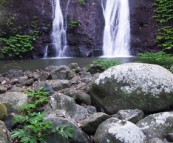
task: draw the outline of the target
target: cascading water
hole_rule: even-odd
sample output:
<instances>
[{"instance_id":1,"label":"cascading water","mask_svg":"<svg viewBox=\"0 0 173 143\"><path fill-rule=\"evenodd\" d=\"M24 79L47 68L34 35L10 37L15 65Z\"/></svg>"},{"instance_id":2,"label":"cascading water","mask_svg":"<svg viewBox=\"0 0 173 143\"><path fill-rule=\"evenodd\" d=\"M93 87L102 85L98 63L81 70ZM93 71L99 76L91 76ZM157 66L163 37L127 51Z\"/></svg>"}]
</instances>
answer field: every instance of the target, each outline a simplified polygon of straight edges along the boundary
<instances>
[{"instance_id":1,"label":"cascading water","mask_svg":"<svg viewBox=\"0 0 173 143\"><path fill-rule=\"evenodd\" d=\"M60 5L60 0L54 0L54 4L53 4L55 8L54 11L54 12L53 29L52 34L51 36L53 41L53 45L55 49L55 56L57 57L61 57L65 56L65 50L67 47L66 31L67 27L66 20L66 18L64 23L64 20ZM69 0L68 1L66 9L68 8Z\"/></svg>"},{"instance_id":2,"label":"cascading water","mask_svg":"<svg viewBox=\"0 0 173 143\"><path fill-rule=\"evenodd\" d=\"M103 12L105 19L105 25L103 39L103 50L104 56L123 57L130 56L130 51L129 53L130 47L130 34L129 9L129 5L128 0L106 0L102 0L102 4Z\"/></svg>"}]
</instances>

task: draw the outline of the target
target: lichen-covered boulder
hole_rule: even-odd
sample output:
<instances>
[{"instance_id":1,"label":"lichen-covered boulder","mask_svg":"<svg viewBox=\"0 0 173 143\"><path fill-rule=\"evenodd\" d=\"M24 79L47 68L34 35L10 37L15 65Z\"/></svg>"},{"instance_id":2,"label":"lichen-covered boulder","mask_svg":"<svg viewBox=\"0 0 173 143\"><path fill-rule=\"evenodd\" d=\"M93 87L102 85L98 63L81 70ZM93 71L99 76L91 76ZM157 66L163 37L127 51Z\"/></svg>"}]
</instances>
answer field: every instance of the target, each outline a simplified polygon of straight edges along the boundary
<instances>
[{"instance_id":1,"label":"lichen-covered boulder","mask_svg":"<svg viewBox=\"0 0 173 143\"><path fill-rule=\"evenodd\" d=\"M162 67L157 65L138 63L128 63L112 67L100 74L99 76L92 85L90 92L91 97L94 104L104 109L106 113L110 113L113 114L120 110L125 109L139 109L145 112L154 112L166 109L173 104L173 74L166 69Z\"/></svg>"},{"instance_id":2,"label":"lichen-covered boulder","mask_svg":"<svg viewBox=\"0 0 173 143\"><path fill-rule=\"evenodd\" d=\"M164 112L160 113L152 114L148 116L143 119L140 120L136 125L141 129L148 139L158 137L156 138L164 139L168 133L169 133L173 132L173 112Z\"/></svg>"},{"instance_id":3,"label":"lichen-covered boulder","mask_svg":"<svg viewBox=\"0 0 173 143\"><path fill-rule=\"evenodd\" d=\"M119 119L112 117L101 123L97 129L96 134L95 132L94 139L95 143L145 143L145 136L142 131L141 131L139 127L138 127L134 124L128 121L119 120Z\"/></svg>"}]
</instances>

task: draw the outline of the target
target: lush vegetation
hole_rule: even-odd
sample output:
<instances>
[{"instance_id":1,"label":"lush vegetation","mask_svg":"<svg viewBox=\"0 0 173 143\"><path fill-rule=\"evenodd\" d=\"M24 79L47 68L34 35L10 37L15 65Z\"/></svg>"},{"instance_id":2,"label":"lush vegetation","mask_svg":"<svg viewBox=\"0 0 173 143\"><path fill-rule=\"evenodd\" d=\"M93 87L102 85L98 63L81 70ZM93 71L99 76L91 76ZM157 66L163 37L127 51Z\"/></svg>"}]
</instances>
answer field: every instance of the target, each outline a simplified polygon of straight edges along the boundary
<instances>
[{"instance_id":1,"label":"lush vegetation","mask_svg":"<svg viewBox=\"0 0 173 143\"><path fill-rule=\"evenodd\" d=\"M85 4L84 0L78 0L78 3L82 5L86 5Z\"/></svg>"},{"instance_id":2,"label":"lush vegetation","mask_svg":"<svg viewBox=\"0 0 173 143\"><path fill-rule=\"evenodd\" d=\"M173 4L172 0L155 0L154 7L155 5L155 16L153 16L158 23L158 36L156 38L157 43L158 41L158 46L163 48L164 49L169 49L173 48L173 26L171 21L173 21Z\"/></svg>"},{"instance_id":3,"label":"lush vegetation","mask_svg":"<svg viewBox=\"0 0 173 143\"><path fill-rule=\"evenodd\" d=\"M76 27L78 23L78 21L76 20L70 20L70 26L72 27Z\"/></svg>"},{"instance_id":4,"label":"lush vegetation","mask_svg":"<svg viewBox=\"0 0 173 143\"><path fill-rule=\"evenodd\" d=\"M147 53L141 53L137 54L137 56L141 62L146 63L152 64L156 64L164 67L168 69L170 69L170 68L173 63L173 56L170 54L168 54L162 51L154 53L145 52Z\"/></svg>"},{"instance_id":5,"label":"lush vegetation","mask_svg":"<svg viewBox=\"0 0 173 143\"><path fill-rule=\"evenodd\" d=\"M92 63L95 65L99 65L100 66L105 70L113 66L121 64L121 62L120 61L116 61L113 59L108 59L104 60L98 59L100 60L94 60Z\"/></svg>"},{"instance_id":6,"label":"lush vegetation","mask_svg":"<svg viewBox=\"0 0 173 143\"><path fill-rule=\"evenodd\" d=\"M43 106L47 103L48 103L48 92L44 92L43 88L40 88L40 89L36 91L28 90L26 91L28 95L30 103L25 105L20 106L20 109L22 109L22 113L21 115L17 115L14 119L14 124L16 124L20 127L18 129L18 127L10 133L13 135L11 135L14 140L18 140L23 143L46 143L46 136L47 136L55 132L56 132L66 138L67 139L72 138L75 136L73 134L74 130L75 129L70 126L68 126L60 125L56 127L52 127L52 122L48 121L43 121L45 117L44 113L38 112L37 113L37 109ZM49 128L49 132L45 132L48 130ZM22 129L21 127L22 125Z\"/></svg>"},{"instance_id":7,"label":"lush vegetation","mask_svg":"<svg viewBox=\"0 0 173 143\"><path fill-rule=\"evenodd\" d=\"M30 51L34 48L32 44L32 43L38 36L38 31L34 31L31 35L28 35L24 34L26 35L16 34L15 35L8 37L10 38L0 38L0 48L1 46L0 53L1 53L0 58L4 58L6 56L13 57L11 58L16 57L22 57L21 54L22 53L24 53Z\"/></svg>"}]
</instances>

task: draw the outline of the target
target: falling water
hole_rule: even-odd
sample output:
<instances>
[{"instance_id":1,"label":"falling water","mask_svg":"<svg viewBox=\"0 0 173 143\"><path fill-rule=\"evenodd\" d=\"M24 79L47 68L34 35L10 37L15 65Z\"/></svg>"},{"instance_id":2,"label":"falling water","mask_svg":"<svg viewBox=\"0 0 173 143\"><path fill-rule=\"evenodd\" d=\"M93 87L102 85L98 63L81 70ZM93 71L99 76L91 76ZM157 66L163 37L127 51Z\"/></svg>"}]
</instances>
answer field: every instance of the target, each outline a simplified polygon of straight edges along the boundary
<instances>
[{"instance_id":1,"label":"falling water","mask_svg":"<svg viewBox=\"0 0 173 143\"><path fill-rule=\"evenodd\" d=\"M54 0L54 8L55 6L54 12L53 29L52 33L52 37L53 43L55 50L55 56L57 57L61 57L65 56L65 50L67 47L66 31L67 27L66 21L64 21L63 15L61 9L60 4L60 0ZM68 8L69 0L68 1L66 9ZM65 19L66 20L66 17Z\"/></svg>"},{"instance_id":2,"label":"falling water","mask_svg":"<svg viewBox=\"0 0 173 143\"><path fill-rule=\"evenodd\" d=\"M130 33L129 14L129 7L128 0L106 0L102 0L103 13L104 13L105 20L105 24L103 40L103 48L104 56L125 57L130 55L129 49L130 51Z\"/></svg>"}]
</instances>

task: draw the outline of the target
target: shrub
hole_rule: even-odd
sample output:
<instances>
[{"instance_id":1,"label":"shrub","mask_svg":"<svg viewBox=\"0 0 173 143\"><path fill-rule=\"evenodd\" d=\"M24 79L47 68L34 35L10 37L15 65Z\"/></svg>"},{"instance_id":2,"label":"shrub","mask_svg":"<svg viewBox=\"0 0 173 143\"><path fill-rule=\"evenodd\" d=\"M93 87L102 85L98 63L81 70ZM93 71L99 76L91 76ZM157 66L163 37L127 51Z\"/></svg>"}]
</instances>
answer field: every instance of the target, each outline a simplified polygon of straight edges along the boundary
<instances>
[{"instance_id":1,"label":"shrub","mask_svg":"<svg viewBox=\"0 0 173 143\"><path fill-rule=\"evenodd\" d=\"M92 63L95 65L99 65L100 66L105 70L113 66L121 64L121 62L120 61L116 61L112 59L108 59L104 60L98 59L100 60L94 60Z\"/></svg>"},{"instance_id":2,"label":"shrub","mask_svg":"<svg viewBox=\"0 0 173 143\"><path fill-rule=\"evenodd\" d=\"M14 139L18 140L23 143L46 143L45 139L48 135L53 133L56 132L67 139L72 138L75 136L73 134L74 130L75 129L70 126L68 126L60 125L56 127L52 127L52 122L48 121L43 121L45 117L45 115L44 114L40 112L36 112L36 109L41 107L48 102L48 92L44 92L43 89L44 88L41 88L37 91L28 90L27 93L30 98L31 103L29 104L23 105L19 107L22 109L23 109L22 115L19 115L15 116L14 120L14 124L20 125L20 128L17 128L11 132L11 137ZM46 134L46 130L51 129L49 128L53 129L47 133Z\"/></svg>"},{"instance_id":3,"label":"shrub","mask_svg":"<svg viewBox=\"0 0 173 143\"><path fill-rule=\"evenodd\" d=\"M141 53L137 54L138 59L139 57L140 62L142 62L152 64L156 64L164 67L165 68L169 69L171 66L173 62L173 56L170 54L168 54L162 51L154 53L145 52L147 53Z\"/></svg>"}]
</instances>

